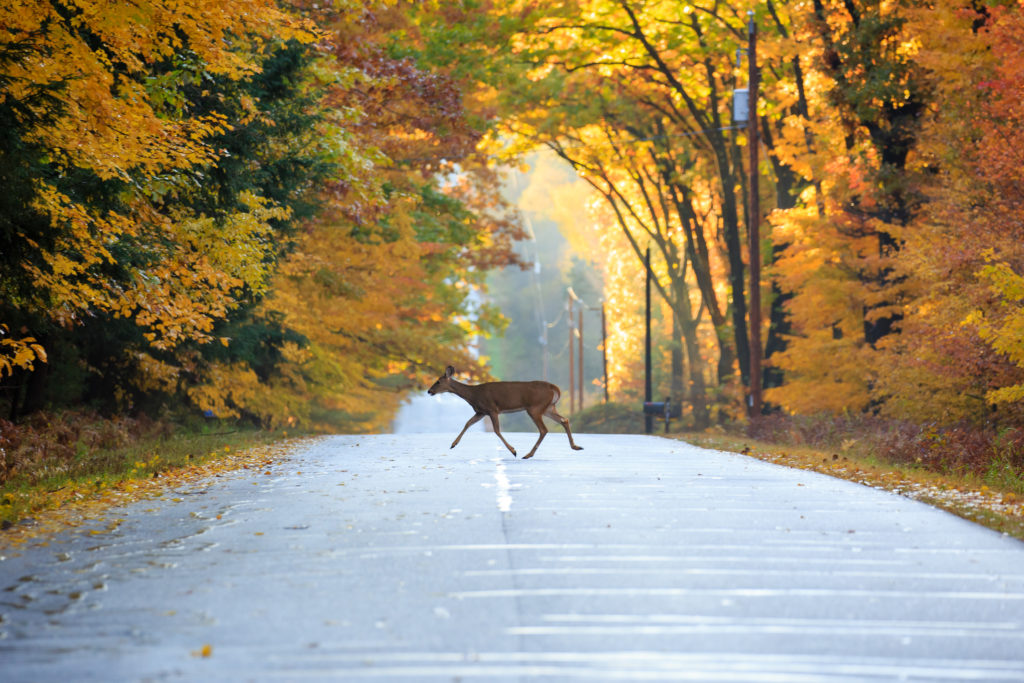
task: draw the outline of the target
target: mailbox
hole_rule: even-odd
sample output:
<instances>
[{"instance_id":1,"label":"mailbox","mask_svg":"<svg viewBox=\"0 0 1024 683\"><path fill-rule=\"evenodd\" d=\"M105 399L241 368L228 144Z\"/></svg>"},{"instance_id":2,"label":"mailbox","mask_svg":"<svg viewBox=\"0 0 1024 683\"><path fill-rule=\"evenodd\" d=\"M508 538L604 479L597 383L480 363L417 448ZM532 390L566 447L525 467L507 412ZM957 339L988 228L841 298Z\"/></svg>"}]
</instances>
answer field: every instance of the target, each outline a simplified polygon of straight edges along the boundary
<instances>
[{"instance_id":1,"label":"mailbox","mask_svg":"<svg viewBox=\"0 0 1024 683\"><path fill-rule=\"evenodd\" d=\"M663 402L643 402L643 414L650 415L663 418L665 422L665 430L667 434L670 419L677 419L682 417L682 405L674 403L667 397Z\"/></svg>"}]
</instances>

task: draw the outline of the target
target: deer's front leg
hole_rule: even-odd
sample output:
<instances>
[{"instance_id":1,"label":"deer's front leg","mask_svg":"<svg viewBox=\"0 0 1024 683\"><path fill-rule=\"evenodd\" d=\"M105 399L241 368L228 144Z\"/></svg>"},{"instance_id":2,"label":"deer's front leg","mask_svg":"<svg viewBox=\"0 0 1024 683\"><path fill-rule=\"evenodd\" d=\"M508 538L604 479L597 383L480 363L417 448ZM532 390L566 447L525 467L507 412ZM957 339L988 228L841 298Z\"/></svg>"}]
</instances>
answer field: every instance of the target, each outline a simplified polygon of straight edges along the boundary
<instances>
[{"instance_id":1,"label":"deer's front leg","mask_svg":"<svg viewBox=\"0 0 1024 683\"><path fill-rule=\"evenodd\" d=\"M474 424L480 420L484 417L484 413L478 413L469 419L462 430L453 442L450 448L454 448L459 442L466 431Z\"/></svg>"},{"instance_id":2,"label":"deer's front leg","mask_svg":"<svg viewBox=\"0 0 1024 683\"><path fill-rule=\"evenodd\" d=\"M500 432L499 422L497 413L492 413L490 416L495 433L498 437L511 452L514 456L518 455L516 451L503 437Z\"/></svg>"}]
</instances>

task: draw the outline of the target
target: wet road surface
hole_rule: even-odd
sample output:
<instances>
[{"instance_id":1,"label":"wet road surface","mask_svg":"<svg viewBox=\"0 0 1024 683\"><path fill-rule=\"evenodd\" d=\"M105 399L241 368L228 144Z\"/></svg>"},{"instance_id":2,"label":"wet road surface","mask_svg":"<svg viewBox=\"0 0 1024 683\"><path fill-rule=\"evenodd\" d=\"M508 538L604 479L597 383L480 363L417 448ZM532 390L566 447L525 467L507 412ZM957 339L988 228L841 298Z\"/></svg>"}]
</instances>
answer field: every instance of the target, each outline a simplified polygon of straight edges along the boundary
<instances>
[{"instance_id":1,"label":"wet road surface","mask_svg":"<svg viewBox=\"0 0 1024 683\"><path fill-rule=\"evenodd\" d=\"M493 434L468 433L456 450L448 450L453 434L342 436L320 439L269 470L220 481L110 512L110 520L62 536L0 561L0 679L7 681L274 681L278 680L511 681L689 680L700 681L1024 681L1024 544L901 497L828 477L652 437L579 435L584 452L570 451L563 433L551 432L532 461L514 460ZM508 434L514 446L528 449L536 434Z\"/></svg>"}]
</instances>

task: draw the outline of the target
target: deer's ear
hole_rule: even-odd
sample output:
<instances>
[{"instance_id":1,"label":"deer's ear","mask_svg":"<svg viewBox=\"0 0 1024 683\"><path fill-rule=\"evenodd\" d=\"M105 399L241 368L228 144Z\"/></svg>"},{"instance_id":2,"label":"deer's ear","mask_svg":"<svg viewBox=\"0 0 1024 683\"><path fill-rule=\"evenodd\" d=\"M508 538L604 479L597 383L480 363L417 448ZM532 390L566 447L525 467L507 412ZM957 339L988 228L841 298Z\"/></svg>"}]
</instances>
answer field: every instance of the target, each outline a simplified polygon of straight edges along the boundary
<instances>
[{"instance_id":1,"label":"deer's ear","mask_svg":"<svg viewBox=\"0 0 1024 683\"><path fill-rule=\"evenodd\" d=\"M455 370L454 366L449 365L446 369L445 374L446 377L452 377L455 371Z\"/></svg>"}]
</instances>

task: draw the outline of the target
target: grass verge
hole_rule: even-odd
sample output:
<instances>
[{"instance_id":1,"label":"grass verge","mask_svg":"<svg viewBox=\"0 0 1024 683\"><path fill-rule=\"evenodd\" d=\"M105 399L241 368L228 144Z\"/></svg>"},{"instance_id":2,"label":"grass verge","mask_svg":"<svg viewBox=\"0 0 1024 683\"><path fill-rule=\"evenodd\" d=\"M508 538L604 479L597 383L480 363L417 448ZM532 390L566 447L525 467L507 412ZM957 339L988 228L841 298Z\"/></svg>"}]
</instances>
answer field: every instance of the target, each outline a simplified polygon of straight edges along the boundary
<instances>
[{"instance_id":1,"label":"grass verge","mask_svg":"<svg viewBox=\"0 0 1024 683\"><path fill-rule=\"evenodd\" d=\"M702 447L739 453L784 466L813 471L895 493L923 502L994 530L1024 541L1024 499L1013 485L989 484L977 476L941 474L919 467L882 462L873 456L856 453L851 444L850 452L822 450L804 446L789 446L760 441L741 435L712 430L707 432L674 434L668 435Z\"/></svg>"},{"instance_id":2,"label":"grass verge","mask_svg":"<svg viewBox=\"0 0 1024 683\"><path fill-rule=\"evenodd\" d=\"M702 447L739 453L788 467L810 470L892 492L920 501L1024 541L1024 470L1021 458L1023 436L1013 430L996 435L961 427L944 429L864 418L849 420L809 417L761 420L752 431L750 425L736 425L730 429L718 427L701 432L671 431L664 435L664 421L654 420L654 434L683 440ZM581 433L643 433L644 421L636 405L597 404L571 416L573 429ZM683 421L676 420L669 426L678 430Z\"/></svg>"},{"instance_id":3,"label":"grass verge","mask_svg":"<svg viewBox=\"0 0 1024 683\"><path fill-rule=\"evenodd\" d=\"M223 476L232 471L264 468L287 452L290 442L288 433L239 428L226 423L174 428L164 425L141 433L127 426L117 438L104 440L102 445L93 445L91 436L100 424L89 418L60 416L60 429L51 427L50 438L43 438L38 431L22 431L20 440L8 438L7 445L16 444L11 452L5 453L6 477L0 485L0 548L9 548L62 528L77 526L97 517L112 505L121 505L145 498L174 495L208 476ZM51 448L55 433L64 441L62 448Z\"/></svg>"},{"instance_id":4,"label":"grass verge","mask_svg":"<svg viewBox=\"0 0 1024 683\"><path fill-rule=\"evenodd\" d=\"M144 498L175 494L205 478L266 467L287 453L299 440L285 432L244 429L228 423L207 423L176 427L162 423L113 422L88 415L50 415L41 423L19 429L0 422L0 548L15 546L54 531L95 519L111 506L129 503ZM916 499L1024 541L1024 485L1017 462L995 457L985 472L936 472L918 457L899 464L878 457L866 439L839 438L836 448L780 443L718 428L699 433L671 432L667 435L702 447L735 452L793 468L810 470L893 492ZM585 433L641 433L644 419L632 408L613 404L595 406L572 417L574 431ZM655 433L662 434L662 423L657 422Z\"/></svg>"}]
</instances>

